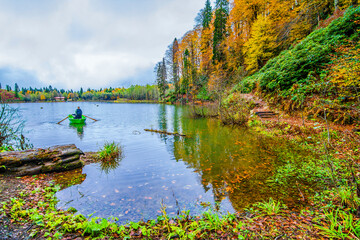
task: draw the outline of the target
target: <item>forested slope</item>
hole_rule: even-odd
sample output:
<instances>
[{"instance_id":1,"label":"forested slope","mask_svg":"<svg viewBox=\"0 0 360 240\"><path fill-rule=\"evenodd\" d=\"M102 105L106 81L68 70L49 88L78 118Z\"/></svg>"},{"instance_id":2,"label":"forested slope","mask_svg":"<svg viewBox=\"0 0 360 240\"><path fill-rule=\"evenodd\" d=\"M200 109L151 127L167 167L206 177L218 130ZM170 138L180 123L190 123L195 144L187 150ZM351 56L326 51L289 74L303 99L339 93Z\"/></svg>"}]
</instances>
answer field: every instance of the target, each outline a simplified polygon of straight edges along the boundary
<instances>
[{"instance_id":1,"label":"forested slope","mask_svg":"<svg viewBox=\"0 0 360 240\"><path fill-rule=\"evenodd\" d=\"M275 103L283 103L283 109L289 111L293 111L298 109L308 111L313 114L318 114L323 113L327 109L329 118L335 121L343 123L351 123L357 120L359 116L360 78L359 72L360 68L359 42L360 38L360 7L355 8L351 7L345 12L344 16L334 20L327 27L316 30L307 37L301 42L288 50L283 51L280 55L268 61L266 65L260 70L254 74L242 80L234 89L235 91L248 92L256 90L270 96L269 100Z\"/></svg>"},{"instance_id":2,"label":"forested slope","mask_svg":"<svg viewBox=\"0 0 360 240\"><path fill-rule=\"evenodd\" d=\"M179 39L175 38L168 48L163 59L155 67L160 96L165 101L188 101L205 100L222 101L229 91L246 93L254 91L271 96L268 101L284 104L283 109L290 113L298 109L308 111L310 115L319 115L328 109L330 119L343 123L353 123L358 117L353 112L358 110L359 89L358 70L359 12L357 0L258 0L251 1L243 0L216 0L214 6L207 0L204 8L199 12L194 28ZM317 101L320 99L329 101Z\"/></svg>"}]
</instances>

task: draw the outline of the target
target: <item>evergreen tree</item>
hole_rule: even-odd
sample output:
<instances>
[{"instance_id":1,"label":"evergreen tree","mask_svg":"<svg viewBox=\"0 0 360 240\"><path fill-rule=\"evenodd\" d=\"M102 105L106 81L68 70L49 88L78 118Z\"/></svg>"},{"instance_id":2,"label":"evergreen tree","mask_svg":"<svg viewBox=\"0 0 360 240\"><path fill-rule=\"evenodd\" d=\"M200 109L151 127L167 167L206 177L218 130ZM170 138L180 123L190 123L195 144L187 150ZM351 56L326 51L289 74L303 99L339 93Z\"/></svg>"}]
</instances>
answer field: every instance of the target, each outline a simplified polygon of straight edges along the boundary
<instances>
[{"instance_id":1,"label":"evergreen tree","mask_svg":"<svg viewBox=\"0 0 360 240\"><path fill-rule=\"evenodd\" d=\"M229 4L228 0L217 0L216 3L216 7L214 25L213 46L213 63L223 61L225 57L222 49L221 48L221 44L224 39L225 39L226 35L226 24L229 14Z\"/></svg>"},{"instance_id":2,"label":"evergreen tree","mask_svg":"<svg viewBox=\"0 0 360 240\"><path fill-rule=\"evenodd\" d=\"M163 60L156 65L155 69L157 76L157 83L159 90L161 100L165 98L165 93L167 85L166 81L167 77L166 70L165 58L163 58Z\"/></svg>"},{"instance_id":3,"label":"evergreen tree","mask_svg":"<svg viewBox=\"0 0 360 240\"><path fill-rule=\"evenodd\" d=\"M15 97L18 98L19 96L19 88L17 83L15 83L14 89L15 93Z\"/></svg>"},{"instance_id":4,"label":"evergreen tree","mask_svg":"<svg viewBox=\"0 0 360 240\"><path fill-rule=\"evenodd\" d=\"M195 19L195 22L196 26L202 26L203 29L208 28L209 28L210 24L211 24L212 16L212 8L210 2L210 0L206 0L205 7L202 9L200 11Z\"/></svg>"},{"instance_id":5,"label":"evergreen tree","mask_svg":"<svg viewBox=\"0 0 360 240\"><path fill-rule=\"evenodd\" d=\"M191 75L191 71L190 69L191 65L189 57L190 59L190 54L188 49L186 49L184 53L183 61L182 78L182 82L181 87L182 93L188 95L189 90L189 86Z\"/></svg>"},{"instance_id":6,"label":"evergreen tree","mask_svg":"<svg viewBox=\"0 0 360 240\"><path fill-rule=\"evenodd\" d=\"M178 94L179 92L179 64L178 60L179 44L177 39L175 38L172 44L169 46L167 51L166 52L166 56L167 70L169 71L170 77L169 77L172 83L174 84L175 88L175 93Z\"/></svg>"},{"instance_id":7,"label":"evergreen tree","mask_svg":"<svg viewBox=\"0 0 360 240\"><path fill-rule=\"evenodd\" d=\"M203 12L202 27L205 28L209 28L212 18L212 8L210 2L210 0L207 0L205 4L205 8L204 8Z\"/></svg>"},{"instance_id":8,"label":"evergreen tree","mask_svg":"<svg viewBox=\"0 0 360 240\"><path fill-rule=\"evenodd\" d=\"M11 91L11 87L8 85L6 85L6 89L7 91Z\"/></svg>"}]
</instances>

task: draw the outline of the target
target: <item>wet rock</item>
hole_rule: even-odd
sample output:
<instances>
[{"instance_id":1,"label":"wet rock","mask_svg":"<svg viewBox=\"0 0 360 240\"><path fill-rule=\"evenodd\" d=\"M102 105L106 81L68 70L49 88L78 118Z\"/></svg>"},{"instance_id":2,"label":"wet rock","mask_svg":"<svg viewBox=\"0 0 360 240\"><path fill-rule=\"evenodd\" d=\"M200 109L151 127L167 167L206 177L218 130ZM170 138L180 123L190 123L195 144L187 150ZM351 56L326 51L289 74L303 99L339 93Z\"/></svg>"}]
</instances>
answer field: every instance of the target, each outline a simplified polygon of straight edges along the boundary
<instances>
[{"instance_id":1,"label":"wet rock","mask_svg":"<svg viewBox=\"0 0 360 240\"><path fill-rule=\"evenodd\" d=\"M85 154L73 144L71 145L67 145L57 146L51 147L47 149L36 149L21 151L16 151L6 152L0 153L0 173L11 174L21 176L28 175L32 175L44 173L55 172L61 172L83 167L84 163L80 160L80 156Z\"/></svg>"}]
</instances>

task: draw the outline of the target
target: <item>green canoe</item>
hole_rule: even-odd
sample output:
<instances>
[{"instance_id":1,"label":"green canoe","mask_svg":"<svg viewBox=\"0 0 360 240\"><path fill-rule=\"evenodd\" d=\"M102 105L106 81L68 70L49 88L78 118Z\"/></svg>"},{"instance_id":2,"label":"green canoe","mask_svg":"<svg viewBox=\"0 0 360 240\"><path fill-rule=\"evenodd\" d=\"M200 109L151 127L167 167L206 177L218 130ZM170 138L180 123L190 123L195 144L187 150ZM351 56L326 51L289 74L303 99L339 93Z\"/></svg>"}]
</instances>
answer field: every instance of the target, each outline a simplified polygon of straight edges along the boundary
<instances>
[{"instance_id":1,"label":"green canoe","mask_svg":"<svg viewBox=\"0 0 360 240\"><path fill-rule=\"evenodd\" d=\"M71 124L81 124L85 123L86 119L86 117L82 115L82 118L80 119L75 119L73 115L69 115L69 120Z\"/></svg>"}]
</instances>

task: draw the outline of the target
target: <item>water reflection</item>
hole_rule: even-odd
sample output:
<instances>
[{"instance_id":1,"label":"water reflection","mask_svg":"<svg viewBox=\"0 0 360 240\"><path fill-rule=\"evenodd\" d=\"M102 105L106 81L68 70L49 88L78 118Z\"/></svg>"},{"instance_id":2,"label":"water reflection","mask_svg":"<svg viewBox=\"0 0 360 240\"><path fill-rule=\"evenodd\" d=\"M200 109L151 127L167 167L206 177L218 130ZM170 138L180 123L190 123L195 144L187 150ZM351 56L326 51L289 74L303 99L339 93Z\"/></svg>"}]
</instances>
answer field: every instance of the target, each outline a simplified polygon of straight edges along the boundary
<instances>
[{"instance_id":1,"label":"water reflection","mask_svg":"<svg viewBox=\"0 0 360 240\"><path fill-rule=\"evenodd\" d=\"M290 186L283 188L268 184L266 180L271 176L276 168L283 163L279 159L276 149L290 153L294 151L294 147L282 142L261 136L248 130L223 126L215 119L192 119L185 117L186 107L164 105L112 105L111 112L115 115L117 120L104 124L105 120L99 123L99 129L92 137L102 136L109 141L113 141L115 137L121 136L124 149L125 156L112 163L92 164L84 167L83 172L87 177L82 183L74 187L68 188L58 193L59 207L74 207L84 214L91 214L96 211L95 216L102 217L117 216L120 222L145 220L157 217L161 201L167 206L169 215L174 216L181 210L191 210L192 215L201 213L208 202L222 211L234 212L252 203L264 200L270 197L282 200L288 205L292 206L298 203L299 195L296 187ZM146 132L140 130L151 127L170 132L179 132L189 136L184 137ZM300 158L306 154L297 151L296 155ZM122 107L122 110L115 110L117 106ZM86 131L93 131L93 126ZM105 129L114 124L113 128ZM126 113L125 107L129 107Z\"/></svg>"},{"instance_id":2,"label":"water reflection","mask_svg":"<svg viewBox=\"0 0 360 240\"><path fill-rule=\"evenodd\" d=\"M71 123L69 124L70 128L75 129L80 140L82 140L84 136L84 128L86 125L86 123Z\"/></svg>"},{"instance_id":3,"label":"water reflection","mask_svg":"<svg viewBox=\"0 0 360 240\"><path fill-rule=\"evenodd\" d=\"M105 173L105 174L109 174L111 170L116 170L120 165L120 163L124 157L124 154L121 152L117 157L107 160L100 161L100 165L101 171Z\"/></svg>"},{"instance_id":4,"label":"water reflection","mask_svg":"<svg viewBox=\"0 0 360 240\"><path fill-rule=\"evenodd\" d=\"M55 177L54 181L55 185L59 185L61 188L62 189L72 186L81 185L79 184L83 183L86 178L87 175L83 173L83 170L81 169L75 169L77 170L73 170L65 172L64 172Z\"/></svg>"}]
</instances>

